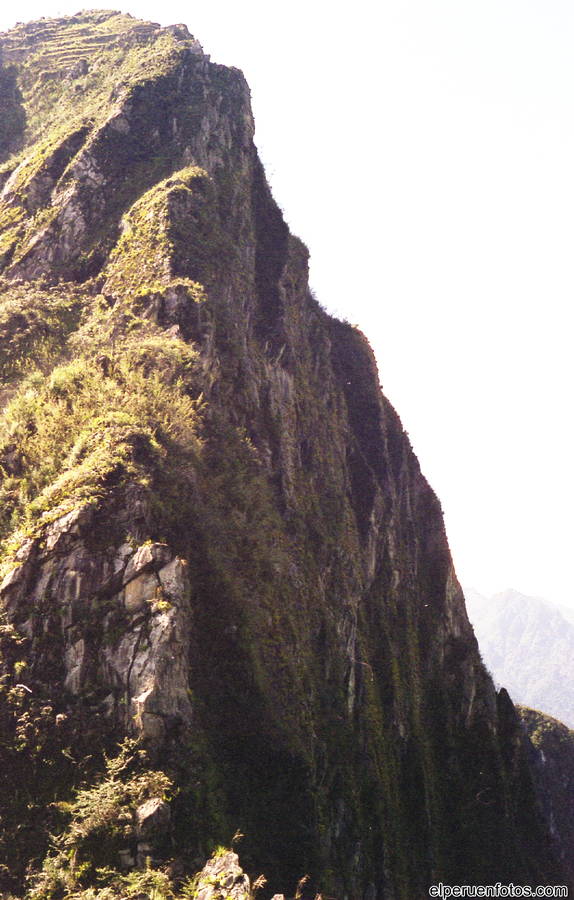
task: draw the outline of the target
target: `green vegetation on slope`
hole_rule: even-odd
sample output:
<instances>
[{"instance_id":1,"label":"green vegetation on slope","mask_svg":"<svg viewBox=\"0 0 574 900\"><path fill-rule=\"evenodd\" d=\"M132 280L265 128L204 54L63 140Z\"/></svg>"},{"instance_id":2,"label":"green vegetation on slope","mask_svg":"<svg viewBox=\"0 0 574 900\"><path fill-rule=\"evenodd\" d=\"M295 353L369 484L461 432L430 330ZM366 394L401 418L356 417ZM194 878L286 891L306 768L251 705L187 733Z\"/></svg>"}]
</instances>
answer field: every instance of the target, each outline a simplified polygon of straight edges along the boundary
<instances>
[{"instance_id":1,"label":"green vegetation on slope","mask_svg":"<svg viewBox=\"0 0 574 900\"><path fill-rule=\"evenodd\" d=\"M4 539L19 528L12 541L22 541L22 531L66 512L89 501L101 500L125 478L149 485L149 474L170 454L177 456L177 448L188 454L197 453L200 444L196 435L197 406L189 391L196 360L195 352L180 340L156 333L148 325L147 332L117 343L109 357L79 357L66 365L56 367L47 378L40 371L29 375L7 407L0 423L0 464L3 477L0 489L1 525Z\"/></svg>"},{"instance_id":2,"label":"green vegetation on slope","mask_svg":"<svg viewBox=\"0 0 574 900\"><path fill-rule=\"evenodd\" d=\"M134 20L131 16L113 12L87 12L71 18L46 19L31 28L27 25L15 26L3 40L3 66L15 65L20 69L18 82L26 124L25 145L29 146L39 139L49 127L52 142L85 122L96 122L109 114L111 93L112 101L142 82L150 81L172 70L178 49L191 44L156 26ZM6 168L13 168L17 158L13 157L6 164Z\"/></svg>"},{"instance_id":3,"label":"green vegetation on slope","mask_svg":"<svg viewBox=\"0 0 574 900\"><path fill-rule=\"evenodd\" d=\"M163 801L173 784L163 772L151 768L145 752L134 741L125 740L116 757L106 759L105 771L93 785L77 790L72 800L56 804L67 825L53 840L55 849L44 861L41 871L31 878L31 887L26 896L31 900L51 900L55 897L90 897L96 894L91 890L82 893L82 887L97 882L100 889L97 894L102 900L106 897L129 896L146 889L154 889L157 899L172 897L169 880L164 874L149 867L143 872L127 877L105 863L118 855L118 851L137 841L136 834L137 809L146 801L153 799Z\"/></svg>"},{"instance_id":4,"label":"green vegetation on slope","mask_svg":"<svg viewBox=\"0 0 574 900\"><path fill-rule=\"evenodd\" d=\"M66 267L66 278L81 273L83 280L98 269L115 241L118 219L139 195L178 166L175 161L185 147L185 130L179 137L181 146L175 151L176 136L168 109L178 107L178 93L182 88L177 74L187 53L197 54L199 46L185 30L168 30L120 14L94 12L71 18L45 20L32 26L16 26L2 40L2 59L17 82L25 126L19 148L0 162L0 184L6 188L0 207L0 267L23 265L39 241L51 239L54 246L61 238L63 208L77 189L73 215L64 225L79 230L85 213L95 203L99 223L90 222L89 248L77 247L77 233L67 255L75 256L74 265ZM94 199L92 194L102 183L103 171L113 188ZM148 93L154 110L153 120L149 117ZM198 126L197 115L188 126ZM54 259L43 269L54 268Z\"/></svg>"},{"instance_id":5,"label":"green vegetation on slope","mask_svg":"<svg viewBox=\"0 0 574 900\"><path fill-rule=\"evenodd\" d=\"M0 278L0 382L6 383L34 368L47 372L59 357L65 354L67 337L79 324L82 308L86 301L85 292L75 285L67 285L64 292L61 288L42 285L11 285Z\"/></svg>"},{"instance_id":6,"label":"green vegetation on slope","mask_svg":"<svg viewBox=\"0 0 574 900\"><path fill-rule=\"evenodd\" d=\"M124 219L122 234L110 257L106 273L106 290L137 300L154 293L180 287L186 289L190 300L201 302L206 298L202 283L192 281L188 278L174 277L178 260L182 255L182 240L185 245L185 252L192 257L198 270L208 261L212 263L217 257L208 241L209 232L214 228L212 204L203 216L203 240L197 248L190 247L191 230L188 225L185 235L178 234L178 212L188 218L192 209L195 216L201 215L201 201L210 190L210 180L206 172L196 167L190 167L176 173L152 188L137 201ZM207 273L202 271L202 281Z\"/></svg>"}]
</instances>

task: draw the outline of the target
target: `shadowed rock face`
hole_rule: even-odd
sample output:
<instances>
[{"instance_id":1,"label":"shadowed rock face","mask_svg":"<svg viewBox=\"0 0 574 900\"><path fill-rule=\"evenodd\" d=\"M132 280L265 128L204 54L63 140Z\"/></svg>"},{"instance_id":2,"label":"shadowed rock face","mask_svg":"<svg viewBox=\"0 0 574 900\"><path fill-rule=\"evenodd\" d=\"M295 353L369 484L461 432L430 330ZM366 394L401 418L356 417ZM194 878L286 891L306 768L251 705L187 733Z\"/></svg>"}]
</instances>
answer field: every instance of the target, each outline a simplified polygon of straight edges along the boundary
<instances>
[{"instance_id":1,"label":"shadowed rock face","mask_svg":"<svg viewBox=\"0 0 574 900\"><path fill-rule=\"evenodd\" d=\"M0 134L0 158L7 156L21 144L25 123L25 116L14 70L9 67L2 66L2 59L0 55L0 111L1 115Z\"/></svg>"},{"instance_id":2,"label":"shadowed rock face","mask_svg":"<svg viewBox=\"0 0 574 900\"><path fill-rule=\"evenodd\" d=\"M531 742L532 747L531 752L532 764L536 771L536 781L541 801L548 821L559 848L560 856L571 880L574 872L574 732L559 721L543 713L520 705L518 711Z\"/></svg>"},{"instance_id":3,"label":"shadowed rock face","mask_svg":"<svg viewBox=\"0 0 574 900\"><path fill-rule=\"evenodd\" d=\"M0 169L0 326L11 339L2 362L10 402L1 425L4 640L3 750L12 765L14 734L22 732L19 760L35 757L51 766L48 782L30 767L27 782L37 808L70 796L81 778L97 778L103 752L126 735L140 737L151 764L161 767L179 788L153 859L176 857L185 869L241 828L244 866L267 873L271 889L290 890L303 874L330 896L408 899L427 896L429 884L564 880L531 781L525 742L511 701L497 695L481 662L449 554L439 503L426 482L395 412L381 392L372 351L359 331L326 315L308 291L307 250L288 230L269 190L255 149L248 88L240 72L213 64L186 30L155 27L114 13L88 13L19 27L2 38L26 115L21 147ZM28 816L26 840L3 848L16 887L26 865L40 866L51 813L28 815L18 797L5 807L8 824ZM136 858L110 838L108 866ZM87 846L77 843L76 857L90 868ZM77 772L66 763L66 753L83 764Z\"/></svg>"}]
</instances>

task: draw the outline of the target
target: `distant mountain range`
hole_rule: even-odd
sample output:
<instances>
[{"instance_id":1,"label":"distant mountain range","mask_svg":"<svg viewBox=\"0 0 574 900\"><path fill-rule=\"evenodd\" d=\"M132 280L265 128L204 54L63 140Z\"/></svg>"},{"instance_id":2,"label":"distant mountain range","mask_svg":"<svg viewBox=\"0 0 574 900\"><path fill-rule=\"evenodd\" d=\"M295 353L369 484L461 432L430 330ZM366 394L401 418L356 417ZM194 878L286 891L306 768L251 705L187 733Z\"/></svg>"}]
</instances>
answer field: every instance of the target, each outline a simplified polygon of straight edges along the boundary
<instances>
[{"instance_id":1,"label":"distant mountain range","mask_svg":"<svg viewBox=\"0 0 574 900\"><path fill-rule=\"evenodd\" d=\"M558 719L574 729L574 624L571 611L563 610L543 600L524 595L514 590L507 590L488 598L471 589L465 589L468 614L474 628L484 662L497 682L506 688L515 702L540 710Z\"/></svg>"}]
</instances>

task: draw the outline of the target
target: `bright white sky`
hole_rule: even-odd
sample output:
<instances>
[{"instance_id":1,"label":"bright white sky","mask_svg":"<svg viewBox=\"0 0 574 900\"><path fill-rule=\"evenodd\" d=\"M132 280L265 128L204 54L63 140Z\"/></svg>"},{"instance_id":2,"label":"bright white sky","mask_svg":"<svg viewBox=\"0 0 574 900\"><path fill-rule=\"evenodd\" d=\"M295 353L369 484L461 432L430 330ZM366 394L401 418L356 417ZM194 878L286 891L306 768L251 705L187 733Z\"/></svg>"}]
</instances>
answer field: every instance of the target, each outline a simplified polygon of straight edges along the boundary
<instances>
[{"instance_id":1,"label":"bright white sky","mask_svg":"<svg viewBox=\"0 0 574 900\"><path fill-rule=\"evenodd\" d=\"M383 388L400 413L422 467L441 500L459 579L486 594L510 587L574 607L571 567L574 506L572 395L574 389L571 314L574 291L574 4L569 0L384 0L347 4L294 0L280 5L261 0L209 0L196 5L169 0L118 0L118 9L164 24L185 22L215 61L242 68L251 86L257 131L256 138L272 187L290 225L311 249L311 283L322 305L361 326L376 351ZM0 15L1 31L17 21L77 11L78 0L25 0Z\"/></svg>"}]
</instances>

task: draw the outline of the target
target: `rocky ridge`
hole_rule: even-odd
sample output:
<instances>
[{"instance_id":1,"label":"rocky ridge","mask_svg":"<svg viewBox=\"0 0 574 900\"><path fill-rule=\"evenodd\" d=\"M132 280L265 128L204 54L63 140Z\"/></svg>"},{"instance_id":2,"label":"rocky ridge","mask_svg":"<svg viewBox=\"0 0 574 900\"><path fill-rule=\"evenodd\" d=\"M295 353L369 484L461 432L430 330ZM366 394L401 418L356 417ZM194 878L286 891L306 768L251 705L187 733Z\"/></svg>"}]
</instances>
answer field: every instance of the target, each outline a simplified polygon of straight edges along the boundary
<instances>
[{"instance_id":1,"label":"rocky ridge","mask_svg":"<svg viewBox=\"0 0 574 900\"><path fill-rule=\"evenodd\" d=\"M0 129L0 323L4 408L0 428L2 580L0 752L6 785L20 774L27 786L6 797L1 816L18 841L2 840L4 890L34 898L152 896L206 896L206 884L181 880L239 829L245 834L241 860L250 871L266 872L269 890L291 890L306 873L305 892L384 900L423 898L432 882L564 881L559 855L534 790L528 746L512 703L484 671L448 550L439 503L423 476L398 417L380 390L373 355L363 334L325 314L308 289L306 248L288 230L271 196L255 147L248 88L240 72L213 64L183 26L165 29L108 11L18 26L1 38L0 104L7 112Z\"/></svg>"}]
</instances>

